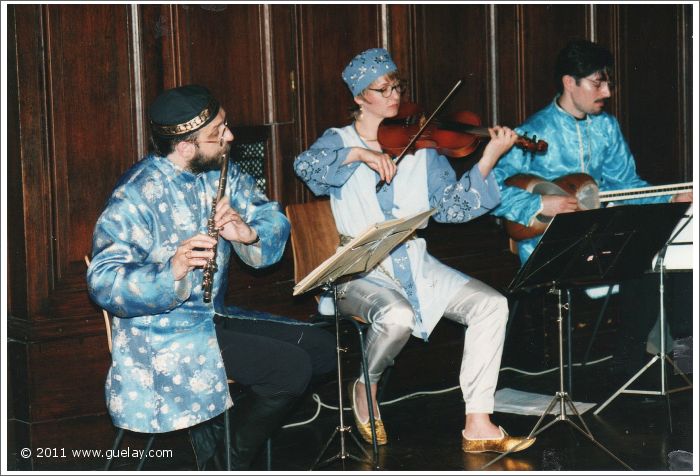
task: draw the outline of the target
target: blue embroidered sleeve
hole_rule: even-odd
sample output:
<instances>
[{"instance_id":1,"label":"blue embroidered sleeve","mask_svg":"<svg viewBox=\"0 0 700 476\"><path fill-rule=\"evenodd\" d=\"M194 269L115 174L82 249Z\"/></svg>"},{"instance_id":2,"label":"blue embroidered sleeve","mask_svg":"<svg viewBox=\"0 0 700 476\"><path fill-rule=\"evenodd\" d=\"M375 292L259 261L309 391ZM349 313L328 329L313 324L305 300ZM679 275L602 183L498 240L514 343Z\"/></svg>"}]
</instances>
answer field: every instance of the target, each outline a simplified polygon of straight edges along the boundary
<instances>
[{"instance_id":1,"label":"blue embroidered sleeve","mask_svg":"<svg viewBox=\"0 0 700 476\"><path fill-rule=\"evenodd\" d=\"M176 285L170 264L170 255L164 255L163 250L154 245L155 239L152 233L153 224L148 208L138 206L139 201L127 198L126 193L115 195L97 223L93 239L93 257L87 276L89 292L94 301L102 307L118 317L132 317L165 313L180 305L182 300L176 291Z\"/></svg>"},{"instance_id":2,"label":"blue embroidered sleeve","mask_svg":"<svg viewBox=\"0 0 700 476\"><path fill-rule=\"evenodd\" d=\"M344 164L351 149L345 147L339 134L334 129L328 129L308 150L302 153L295 159L294 166L296 174L301 178L315 195L328 195L331 188L340 188L362 162L355 162L348 164Z\"/></svg>"},{"instance_id":3,"label":"blue embroidered sleeve","mask_svg":"<svg viewBox=\"0 0 700 476\"><path fill-rule=\"evenodd\" d=\"M245 263L256 268L262 268L273 264L280 260L283 254L290 230L290 225L277 202L268 200L264 193L256 186L254 178L246 174L240 173L237 167L233 167L233 174L230 178L232 186L230 192L232 209L239 211L249 225L256 230L260 240L257 245L247 245L236 242L232 243L233 248Z\"/></svg>"},{"instance_id":4,"label":"blue embroidered sleeve","mask_svg":"<svg viewBox=\"0 0 700 476\"><path fill-rule=\"evenodd\" d=\"M454 170L446 158L432 149L428 154L428 186L431 207L438 208L434 217L436 221L448 223L462 223L478 217L490 211L499 203L500 194L493 173L484 179L476 164L457 181Z\"/></svg>"}]
</instances>

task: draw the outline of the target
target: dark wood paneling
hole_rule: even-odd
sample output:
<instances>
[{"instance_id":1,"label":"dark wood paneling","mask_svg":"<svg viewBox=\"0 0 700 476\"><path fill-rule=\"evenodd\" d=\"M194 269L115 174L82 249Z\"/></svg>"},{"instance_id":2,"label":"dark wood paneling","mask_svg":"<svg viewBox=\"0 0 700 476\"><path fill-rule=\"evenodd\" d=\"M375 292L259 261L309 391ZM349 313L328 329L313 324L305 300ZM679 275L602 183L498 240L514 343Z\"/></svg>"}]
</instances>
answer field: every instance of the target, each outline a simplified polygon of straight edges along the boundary
<instances>
[{"instance_id":1,"label":"dark wood paneling","mask_svg":"<svg viewBox=\"0 0 700 476\"><path fill-rule=\"evenodd\" d=\"M427 4L416 6L416 75L418 84L415 85L417 102L425 108L428 113L434 109L451 89L458 79L462 78L464 81L460 89L445 107L444 112L466 110L475 112L485 119L489 114L488 98L489 78L487 72L489 59L490 43L487 31L487 5L462 5L456 6Z\"/></svg>"},{"instance_id":2,"label":"dark wood paneling","mask_svg":"<svg viewBox=\"0 0 700 476\"><path fill-rule=\"evenodd\" d=\"M91 8L75 5L47 6L46 24L47 54L50 60L47 67L49 150L52 168L50 177L54 194L52 204L55 208L55 230L52 230L57 287L66 285L62 281L78 280L82 286L85 269L83 257L91 247L91 238L95 222L118 175L132 163L137 155L134 114L132 108L134 103L130 51L129 8L122 5L96 5Z\"/></svg>"},{"instance_id":3,"label":"dark wood paneling","mask_svg":"<svg viewBox=\"0 0 700 476\"><path fill-rule=\"evenodd\" d=\"M7 150L7 176L5 184L7 192L7 197L12 197L13 207L4 207L3 213L7 213L7 223L12 224L7 228L7 239L14 244L23 243L25 234L23 185L22 178L20 127L20 98L18 94L9 94L6 99L7 109ZM27 317L26 249L22 246L14 246L9 249L7 257L7 275L11 278L7 284L9 290L7 294L8 300L6 309L16 316ZM18 78L16 12L15 5L8 7L7 36L9 43L7 50L7 91L18 91Z\"/></svg>"},{"instance_id":4,"label":"dark wood paneling","mask_svg":"<svg viewBox=\"0 0 700 476\"><path fill-rule=\"evenodd\" d=\"M557 54L571 38L587 38L588 7L584 5L518 5L523 66L519 69L522 75L523 87L522 91L525 117L519 118L519 122L548 104L552 99L557 90L555 86L554 75L554 67Z\"/></svg>"},{"instance_id":5,"label":"dark wood paneling","mask_svg":"<svg viewBox=\"0 0 700 476\"><path fill-rule=\"evenodd\" d=\"M400 5L393 4L384 6L387 10L388 20L387 28L389 32L388 44L387 46L395 62L404 73L405 78L415 83L414 73L416 68L414 63L415 37L413 33L415 30L415 6L411 5Z\"/></svg>"},{"instance_id":6,"label":"dark wood paneling","mask_svg":"<svg viewBox=\"0 0 700 476\"><path fill-rule=\"evenodd\" d=\"M46 90L44 63L44 47L42 11L40 5L12 5L16 36L10 39L12 48L16 50L17 68L17 90L8 92L18 102L18 147L7 151L13 156L8 160L11 170L19 170L22 176L17 178L21 184L21 191L14 188L7 190L18 194L8 196L9 202L8 208L23 228L25 234L20 237L10 233L9 238L18 239L9 244L8 251L14 272L10 289L13 293L9 300L12 304L10 312L13 317L28 319L47 310L47 298L53 279L53 269L51 265L51 208L50 177L46 147L46 112L45 108Z\"/></svg>"},{"instance_id":7,"label":"dark wood paneling","mask_svg":"<svg viewBox=\"0 0 700 476\"><path fill-rule=\"evenodd\" d=\"M276 123L289 123L295 120L296 63L295 32L296 25L293 5L269 5L265 7L268 24L269 38L271 78L270 85L274 93L270 94L272 104L270 109L272 113L271 122Z\"/></svg>"},{"instance_id":8,"label":"dark wood paneling","mask_svg":"<svg viewBox=\"0 0 700 476\"><path fill-rule=\"evenodd\" d=\"M688 39L679 37L679 25L682 21L682 5L648 5L620 6L621 23L627 26L621 32L620 45L631 45L617 59L620 71L619 86L622 105L621 121L631 149L636 159L639 174L651 182L664 183L676 182L683 178L684 138L686 130L681 123L684 119L684 105L673 99L684 97L683 75L679 68L683 61L680 56L683 52L682 46ZM659 41L660 38L668 38L667 42Z\"/></svg>"},{"instance_id":9,"label":"dark wood paneling","mask_svg":"<svg viewBox=\"0 0 700 476\"><path fill-rule=\"evenodd\" d=\"M104 331L101 335L57 340L29 346L28 359L29 374L28 383L32 403L30 417L30 421L42 421L105 412L104 382L111 362Z\"/></svg>"},{"instance_id":10,"label":"dark wood paneling","mask_svg":"<svg viewBox=\"0 0 700 476\"><path fill-rule=\"evenodd\" d=\"M225 107L229 118L229 123L233 125L257 125L265 123L264 99L263 62L261 31L261 13L262 5L247 5L230 4L226 5L177 5L178 39L177 49L182 77L182 84L195 83L207 86Z\"/></svg>"},{"instance_id":11,"label":"dark wood paneling","mask_svg":"<svg viewBox=\"0 0 700 476\"><path fill-rule=\"evenodd\" d=\"M496 115L500 124L513 127L521 123L525 117L525 99L522 93L524 86L522 71L524 62L523 56L528 54L522 47L522 40L519 27L521 9L513 5L501 5L495 11L495 29L496 53L498 60L496 67L497 98Z\"/></svg>"},{"instance_id":12,"label":"dark wood paneling","mask_svg":"<svg viewBox=\"0 0 700 476\"><path fill-rule=\"evenodd\" d=\"M366 49L381 46L381 38L379 6L373 5L301 5L299 9L300 61L300 77L299 84L301 100L300 109L302 128L302 150L307 147L329 127L342 126L350 122L348 111L353 102L351 95L341 77L341 73L353 56Z\"/></svg>"}]
</instances>

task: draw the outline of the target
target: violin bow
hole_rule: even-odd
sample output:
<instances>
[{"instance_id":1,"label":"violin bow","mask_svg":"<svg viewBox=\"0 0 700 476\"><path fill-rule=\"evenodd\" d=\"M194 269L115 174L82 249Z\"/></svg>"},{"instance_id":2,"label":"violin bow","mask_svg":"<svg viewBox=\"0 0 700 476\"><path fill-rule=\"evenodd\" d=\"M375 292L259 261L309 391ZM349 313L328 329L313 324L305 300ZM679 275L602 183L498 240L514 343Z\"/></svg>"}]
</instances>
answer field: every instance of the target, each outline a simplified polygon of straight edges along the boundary
<instances>
[{"instance_id":1,"label":"violin bow","mask_svg":"<svg viewBox=\"0 0 700 476\"><path fill-rule=\"evenodd\" d=\"M425 129L461 85L464 79L459 79L441 102L424 123L398 156L392 159L394 163L398 166L400 162L415 143ZM376 192L378 193L385 184L387 183L381 179L376 186Z\"/></svg>"}]
</instances>

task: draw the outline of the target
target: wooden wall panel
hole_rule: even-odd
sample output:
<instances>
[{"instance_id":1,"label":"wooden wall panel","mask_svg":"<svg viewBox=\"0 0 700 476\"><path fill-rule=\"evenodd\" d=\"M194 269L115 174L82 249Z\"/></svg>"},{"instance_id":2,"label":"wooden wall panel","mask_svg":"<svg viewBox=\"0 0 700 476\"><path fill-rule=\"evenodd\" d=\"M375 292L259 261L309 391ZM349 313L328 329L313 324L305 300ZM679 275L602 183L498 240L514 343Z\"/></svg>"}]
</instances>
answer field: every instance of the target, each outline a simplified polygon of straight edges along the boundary
<instances>
[{"instance_id":1,"label":"wooden wall panel","mask_svg":"<svg viewBox=\"0 0 700 476\"><path fill-rule=\"evenodd\" d=\"M50 174L56 230L52 230L56 278L56 286L83 287L85 268L83 257L91 248L91 238L95 223L115 182L115 178L133 162L137 156L134 114L132 109L134 102L130 50L129 10L127 6L113 5L99 5L89 9L77 5L47 6L46 23L47 55L50 60L47 64L48 120L47 126L51 169Z\"/></svg>"},{"instance_id":2,"label":"wooden wall panel","mask_svg":"<svg viewBox=\"0 0 700 476\"><path fill-rule=\"evenodd\" d=\"M269 179L270 185L269 198L283 202L296 195L297 183L292 169L292 165L297 147L298 127L296 112L297 98L296 94L298 78L296 68L297 62L295 9L293 5L266 5L263 10L264 30L263 37L265 48L267 86L264 98L267 105L267 118L265 122L271 125Z\"/></svg>"},{"instance_id":3,"label":"wooden wall panel","mask_svg":"<svg viewBox=\"0 0 700 476\"><path fill-rule=\"evenodd\" d=\"M413 54L415 49L415 35L416 5L403 5L391 4L383 6L386 10L387 24L384 28L388 31L387 45L380 45L385 46L391 53L392 57L396 63L404 73L405 78L414 84L416 83L415 72L415 55Z\"/></svg>"},{"instance_id":4,"label":"wooden wall panel","mask_svg":"<svg viewBox=\"0 0 700 476\"><path fill-rule=\"evenodd\" d=\"M219 4L221 5L177 5L177 52L181 69L181 84L195 83L206 85L224 106L230 119L229 125L257 125L265 123L264 96L263 55L261 33L261 5Z\"/></svg>"},{"instance_id":5,"label":"wooden wall panel","mask_svg":"<svg viewBox=\"0 0 700 476\"><path fill-rule=\"evenodd\" d=\"M518 118L520 122L530 115L547 105L552 99L557 91L553 77L554 66L557 53L565 46L569 39L576 38L587 38L588 7L584 5L518 5L518 17L520 32L523 64L520 71L523 88L521 92L524 106L524 117Z\"/></svg>"},{"instance_id":6,"label":"wooden wall panel","mask_svg":"<svg viewBox=\"0 0 700 476\"><path fill-rule=\"evenodd\" d=\"M28 358L29 376L28 380L29 394L33 403L30 409L30 421L44 421L90 414L105 413L104 383L111 361L104 331L101 335L54 340L31 346ZM60 371L55 365L60 361Z\"/></svg>"},{"instance_id":7,"label":"wooden wall panel","mask_svg":"<svg viewBox=\"0 0 700 476\"><path fill-rule=\"evenodd\" d=\"M519 28L520 22L520 8L515 5L500 5L494 12L496 55L498 62L495 73L497 88L496 92L497 102L495 106L495 116L499 124L513 127L519 124L524 120L526 107L523 91L525 87L522 72L524 64L524 56L529 54L522 46L522 36Z\"/></svg>"},{"instance_id":8,"label":"wooden wall panel","mask_svg":"<svg viewBox=\"0 0 700 476\"><path fill-rule=\"evenodd\" d=\"M460 78L464 80L460 89L445 107L444 112L467 110L475 112L484 119L489 117L488 93L490 89L487 71L489 61L490 41L487 29L487 5L462 5L457 6L425 4L416 6L416 76L417 102L429 113L435 108Z\"/></svg>"},{"instance_id":9,"label":"wooden wall panel","mask_svg":"<svg viewBox=\"0 0 700 476\"><path fill-rule=\"evenodd\" d=\"M269 50L267 58L269 62L269 88L266 92L265 99L271 103L269 109L271 114L266 122L285 123L293 122L296 117L295 102L296 82L296 73L297 51L294 44L296 25L293 5L266 5L264 11L264 15L266 23L263 36Z\"/></svg>"},{"instance_id":10,"label":"wooden wall panel","mask_svg":"<svg viewBox=\"0 0 700 476\"><path fill-rule=\"evenodd\" d=\"M679 67L682 63L683 45L688 39L679 36L679 26L683 21L683 5L648 5L620 6L621 22L627 27L620 31L620 45L635 45L625 50L617 59L619 63L619 92L622 104L621 120L630 148L635 156L639 175L652 182L667 183L682 181L684 174L684 161L680 160L685 152L683 145L686 133L690 132L690 123L686 128L684 119L686 104L673 98L685 98L684 76ZM666 37L669 41L658 41Z\"/></svg>"},{"instance_id":11,"label":"wooden wall panel","mask_svg":"<svg viewBox=\"0 0 700 476\"><path fill-rule=\"evenodd\" d=\"M7 237L8 241L15 244L24 242L25 227L22 168L21 157L22 143L20 139L20 97L16 94L11 94L6 98L7 110L6 158L7 162L6 196L13 199L13 207L4 207L3 212L7 214L7 220L12 226L7 227ZM13 246L8 250L7 259L7 276L12 277L7 284L7 301L5 309L18 317L27 318L27 274L26 270L27 258L25 246ZM8 8L7 38L9 45L7 49L7 91L19 91L18 74L19 67L17 57L19 47L16 40L17 34L15 8Z\"/></svg>"},{"instance_id":12,"label":"wooden wall panel","mask_svg":"<svg viewBox=\"0 0 700 476\"><path fill-rule=\"evenodd\" d=\"M381 44L380 7L375 5L300 5L299 9L300 61L300 73L299 84L301 101L299 110L302 127L302 140L300 146L302 150L309 146L326 128L341 126L350 122L348 111L353 102L351 95L341 77L342 71L354 55L366 49L376 47Z\"/></svg>"},{"instance_id":13,"label":"wooden wall panel","mask_svg":"<svg viewBox=\"0 0 700 476\"><path fill-rule=\"evenodd\" d=\"M8 174L18 181L7 191L18 195L8 195L10 216L23 232L22 237L13 232L7 236L14 240L8 244L8 255L12 272L9 289L10 314L16 319L26 320L47 310L47 298L52 281L50 226L52 220L51 209L48 156L46 149L46 126L44 60L42 52L44 47L42 7L36 5L14 5L8 7L8 16L14 27L15 36L8 38L16 55L17 64L11 69L16 70L16 89L10 102L17 104L16 119L17 143L8 143ZM8 119L12 121L11 110Z\"/></svg>"}]
</instances>

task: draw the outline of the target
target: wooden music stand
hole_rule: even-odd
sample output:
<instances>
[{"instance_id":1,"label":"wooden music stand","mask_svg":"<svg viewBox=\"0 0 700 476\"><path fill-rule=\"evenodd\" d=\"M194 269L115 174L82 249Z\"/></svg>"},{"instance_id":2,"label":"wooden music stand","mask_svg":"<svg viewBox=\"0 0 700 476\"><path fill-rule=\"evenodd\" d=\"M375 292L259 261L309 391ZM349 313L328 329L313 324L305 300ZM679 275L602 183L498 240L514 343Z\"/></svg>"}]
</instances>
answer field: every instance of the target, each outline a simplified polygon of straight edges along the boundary
<instances>
[{"instance_id":1,"label":"wooden music stand","mask_svg":"<svg viewBox=\"0 0 700 476\"><path fill-rule=\"evenodd\" d=\"M332 292L334 303L337 359L339 423L310 468L312 470L319 466L323 466L340 458L344 463L347 458L363 461L347 451L345 443L345 433L349 434L366 457L370 457L350 428L344 424L343 405L343 390L339 325L340 317L338 307L337 280L342 277L369 271L385 258L393 249L406 239L437 210L432 209L403 218L390 220L372 225L346 245L339 248L334 254L312 271L294 287L293 296L298 295L319 287ZM336 435L340 436L340 452L318 464Z\"/></svg>"}]
</instances>

